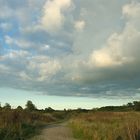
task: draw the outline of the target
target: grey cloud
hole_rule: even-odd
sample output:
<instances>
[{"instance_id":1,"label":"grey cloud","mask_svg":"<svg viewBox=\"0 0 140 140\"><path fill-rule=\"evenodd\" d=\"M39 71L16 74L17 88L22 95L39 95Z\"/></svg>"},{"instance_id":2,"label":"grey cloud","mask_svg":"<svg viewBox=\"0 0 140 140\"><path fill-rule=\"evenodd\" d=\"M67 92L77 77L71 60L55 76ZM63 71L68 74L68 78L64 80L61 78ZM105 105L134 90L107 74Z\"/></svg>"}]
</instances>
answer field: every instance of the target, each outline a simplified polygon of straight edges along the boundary
<instances>
[{"instance_id":1,"label":"grey cloud","mask_svg":"<svg viewBox=\"0 0 140 140\"><path fill-rule=\"evenodd\" d=\"M15 88L37 91L39 91L44 94L63 96L71 96L100 98L128 98L133 96L136 97L139 92L135 89L139 89L140 75L139 47L140 43L139 26L139 19L134 21L134 18L130 19L122 17L122 7L127 4L130 4L129 0L121 1L109 0L108 2L105 0L100 1L98 0L79 0L73 1L73 7L64 14L65 18L65 22L62 28L56 34L51 34L44 29L39 27L39 21L41 18L43 10L43 6L46 0L38 1L40 0L28 0L24 1L14 0L0 0L0 28L4 27L3 22L13 25L13 29L2 33L2 38L9 36L11 38L11 42L5 42L0 40L0 86L5 86ZM84 21L85 23L83 30L80 33L75 30L74 26L76 21ZM121 41L116 42L122 44L118 52L111 48L110 43L120 39ZM128 24L133 26L136 32L128 32ZM94 51L98 51L98 55L101 54L101 60L95 56ZM111 34L117 33L116 38L111 40ZM50 48L45 50L46 45ZM96 60L100 63L100 65L97 65ZM93 56L93 60L91 60L91 56ZM105 65L105 59L107 63ZM128 39L131 34L132 36ZM104 48L104 50L100 49ZM132 61L125 61L130 60Z\"/></svg>"}]
</instances>

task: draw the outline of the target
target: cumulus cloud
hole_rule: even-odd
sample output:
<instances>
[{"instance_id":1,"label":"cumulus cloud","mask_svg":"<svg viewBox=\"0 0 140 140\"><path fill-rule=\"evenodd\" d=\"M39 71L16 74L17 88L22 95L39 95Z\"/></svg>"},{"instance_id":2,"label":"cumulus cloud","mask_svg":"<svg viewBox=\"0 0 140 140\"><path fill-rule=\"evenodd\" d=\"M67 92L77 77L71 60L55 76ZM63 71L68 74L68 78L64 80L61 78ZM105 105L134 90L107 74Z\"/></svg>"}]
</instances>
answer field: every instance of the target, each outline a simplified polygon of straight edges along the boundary
<instances>
[{"instance_id":1,"label":"cumulus cloud","mask_svg":"<svg viewBox=\"0 0 140 140\"><path fill-rule=\"evenodd\" d=\"M129 4L126 4L123 8L123 13L126 17L127 15L127 18L136 18L140 17L139 12L140 14L140 3L134 1Z\"/></svg>"},{"instance_id":2,"label":"cumulus cloud","mask_svg":"<svg viewBox=\"0 0 140 140\"><path fill-rule=\"evenodd\" d=\"M30 73L32 77L32 79L39 81L46 81L54 75L59 71L60 71L61 67L61 65L59 61L57 60L52 60L45 56L36 56L38 57L33 57L30 61L27 66L27 69Z\"/></svg>"},{"instance_id":3,"label":"cumulus cloud","mask_svg":"<svg viewBox=\"0 0 140 140\"><path fill-rule=\"evenodd\" d=\"M43 92L49 91L55 92L56 88L53 87L56 81L58 84L58 80L61 80L55 77L59 77L59 73L61 73L61 69L62 69L61 63L57 59L51 58L45 55L35 55L29 54L25 51L17 50L10 50L7 53L2 55L0 61L0 80L1 86L6 86L19 89L33 90ZM55 87L59 87L57 83Z\"/></svg>"},{"instance_id":4,"label":"cumulus cloud","mask_svg":"<svg viewBox=\"0 0 140 140\"><path fill-rule=\"evenodd\" d=\"M60 0L62 1L58 0L48 0L45 4L43 8L43 15L40 22L41 22L41 23L43 27L44 28L48 31L51 32L55 32L59 30L62 26L63 25L65 20L64 11L65 11L69 8L71 4L71 0Z\"/></svg>"},{"instance_id":5,"label":"cumulus cloud","mask_svg":"<svg viewBox=\"0 0 140 140\"><path fill-rule=\"evenodd\" d=\"M140 58L138 53L140 50L140 31L139 26L136 26L135 22L131 22L133 21L137 21L139 24L140 20L140 15L137 13L140 9L140 4L134 3L130 3L132 4L128 4L123 7L123 13L126 17L129 16L128 20L122 32L120 33L113 33L109 38L106 44L106 46L99 50L93 52L91 56L91 61L97 66L108 66L121 65L125 65L125 63L136 63L139 59ZM134 19L129 19L129 18L133 18Z\"/></svg>"},{"instance_id":6,"label":"cumulus cloud","mask_svg":"<svg viewBox=\"0 0 140 140\"><path fill-rule=\"evenodd\" d=\"M121 34L114 33L114 34L110 36L107 42L106 46L99 50L93 51L93 53L91 55L90 60L91 64L92 64L98 67L106 67L118 65L123 65L130 62L131 63L135 61L135 59L139 59L137 58L138 56L137 51L139 50L139 46L140 32L135 29L134 27L128 26L127 26Z\"/></svg>"},{"instance_id":7,"label":"cumulus cloud","mask_svg":"<svg viewBox=\"0 0 140 140\"><path fill-rule=\"evenodd\" d=\"M140 62L140 58L139 54L140 50L140 29L138 24L140 21L138 17L137 11L139 11L140 9L140 4L136 3L131 3L124 6L122 12L125 17L123 18L127 18L127 21L122 31L117 33L117 32L112 33L109 37L104 45L99 49L94 50L90 55L88 60L87 62L83 60L78 65L77 69L79 69L78 73L75 73L73 79L71 80L79 81L92 82L110 80L130 79L135 77L135 78L139 77L139 73L140 67L139 68ZM131 10L128 9L130 8Z\"/></svg>"},{"instance_id":8,"label":"cumulus cloud","mask_svg":"<svg viewBox=\"0 0 140 140\"><path fill-rule=\"evenodd\" d=\"M128 97L134 95L132 92L139 88L140 70L140 59L139 55L140 49L140 13L140 3L134 1L128 4L129 0L123 1L115 1L109 0L107 3L106 1L86 0L75 1L69 0L27 0L23 1L15 0L12 1L8 0L0 0L0 29L2 29L0 43L0 84L8 87L23 88L23 87L28 90L38 90L52 95L77 96L112 97L121 97L119 96ZM12 29L10 26L11 23Z\"/></svg>"},{"instance_id":9,"label":"cumulus cloud","mask_svg":"<svg viewBox=\"0 0 140 140\"><path fill-rule=\"evenodd\" d=\"M9 31L12 27L13 26L9 23L2 22L4 23L0 23L0 28L4 31Z\"/></svg>"},{"instance_id":10,"label":"cumulus cloud","mask_svg":"<svg viewBox=\"0 0 140 140\"><path fill-rule=\"evenodd\" d=\"M23 80L27 81L32 80L30 76L24 71L20 71L19 73L19 77Z\"/></svg>"},{"instance_id":11,"label":"cumulus cloud","mask_svg":"<svg viewBox=\"0 0 140 140\"><path fill-rule=\"evenodd\" d=\"M9 68L6 66L2 64L0 64L0 73L2 74L6 72L4 71L9 71Z\"/></svg>"},{"instance_id":12,"label":"cumulus cloud","mask_svg":"<svg viewBox=\"0 0 140 140\"><path fill-rule=\"evenodd\" d=\"M36 45L32 42L22 39L16 39L11 37L7 35L5 37L5 41L8 45L12 46L15 45L13 46L18 46L18 47L26 49L27 48L31 48Z\"/></svg>"},{"instance_id":13,"label":"cumulus cloud","mask_svg":"<svg viewBox=\"0 0 140 140\"><path fill-rule=\"evenodd\" d=\"M76 21L74 25L75 29L78 31L82 31L85 27L85 21L83 20L78 20L80 21Z\"/></svg>"},{"instance_id":14,"label":"cumulus cloud","mask_svg":"<svg viewBox=\"0 0 140 140\"><path fill-rule=\"evenodd\" d=\"M8 8L9 7L2 4L4 3L0 4L4 6L1 6L0 19L6 19L13 16L14 12L13 14L13 10ZM3 11L4 11L4 12L3 13Z\"/></svg>"},{"instance_id":15,"label":"cumulus cloud","mask_svg":"<svg viewBox=\"0 0 140 140\"><path fill-rule=\"evenodd\" d=\"M1 56L2 60L13 59L18 59L26 57L27 57L31 54L29 52L21 50L13 50L11 49L8 51L9 52Z\"/></svg>"}]
</instances>

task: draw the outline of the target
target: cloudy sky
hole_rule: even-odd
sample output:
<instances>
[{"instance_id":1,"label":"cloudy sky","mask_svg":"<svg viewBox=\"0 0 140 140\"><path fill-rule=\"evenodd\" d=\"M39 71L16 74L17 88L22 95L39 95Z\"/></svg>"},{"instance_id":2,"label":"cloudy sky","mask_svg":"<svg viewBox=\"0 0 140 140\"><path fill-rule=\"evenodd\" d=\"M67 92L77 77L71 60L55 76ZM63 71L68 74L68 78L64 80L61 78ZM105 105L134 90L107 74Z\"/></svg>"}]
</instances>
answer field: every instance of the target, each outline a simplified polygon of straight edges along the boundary
<instances>
[{"instance_id":1,"label":"cloudy sky","mask_svg":"<svg viewBox=\"0 0 140 140\"><path fill-rule=\"evenodd\" d=\"M109 105L115 103L115 105L121 104L126 102L140 99L140 16L140 0L58 0L0 0L0 101L13 103L13 105L21 104L30 98L37 103L39 107L43 107L47 105L51 105L56 108L67 108L82 107L91 108L95 106Z\"/></svg>"}]
</instances>

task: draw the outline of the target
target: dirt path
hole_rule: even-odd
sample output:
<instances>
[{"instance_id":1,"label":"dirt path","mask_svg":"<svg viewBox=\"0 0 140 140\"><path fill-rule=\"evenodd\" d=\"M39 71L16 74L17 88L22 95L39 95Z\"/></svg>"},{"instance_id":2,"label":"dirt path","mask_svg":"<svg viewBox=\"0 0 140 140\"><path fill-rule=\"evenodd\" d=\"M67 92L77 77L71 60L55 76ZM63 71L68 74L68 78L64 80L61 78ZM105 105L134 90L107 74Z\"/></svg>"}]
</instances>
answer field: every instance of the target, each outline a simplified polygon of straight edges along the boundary
<instances>
[{"instance_id":1,"label":"dirt path","mask_svg":"<svg viewBox=\"0 0 140 140\"><path fill-rule=\"evenodd\" d=\"M62 123L60 124L56 124L47 126L42 132L41 134L32 138L31 140L77 140L73 138L71 129L67 127L67 124L66 123Z\"/></svg>"}]
</instances>

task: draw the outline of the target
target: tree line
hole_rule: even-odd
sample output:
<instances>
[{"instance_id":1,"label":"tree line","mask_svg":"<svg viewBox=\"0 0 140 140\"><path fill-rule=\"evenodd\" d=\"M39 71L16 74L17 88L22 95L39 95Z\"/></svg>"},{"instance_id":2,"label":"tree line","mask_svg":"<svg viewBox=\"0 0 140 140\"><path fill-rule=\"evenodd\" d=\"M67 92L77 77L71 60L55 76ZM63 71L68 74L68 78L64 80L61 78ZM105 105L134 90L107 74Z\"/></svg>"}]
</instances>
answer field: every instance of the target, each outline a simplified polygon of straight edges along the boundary
<instances>
[{"instance_id":1,"label":"tree line","mask_svg":"<svg viewBox=\"0 0 140 140\"><path fill-rule=\"evenodd\" d=\"M99 108L96 110L103 111L140 111L140 101L132 101L134 102L130 102L125 105L119 106L107 106Z\"/></svg>"},{"instance_id":2,"label":"tree line","mask_svg":"<svg viewBox=\"0 0 140 140\"><path fill-rule=\"evenodd\" d=\"M91 110L97 111L140 111L140 101L132 101L134 102L130 102L124 105L118 106L105 106L98 108L94 108ZM45 112L52 113L50 112L54 112L57 110L52 109L54 108L48 107L44 109L37 109L36 105L35 104L34 105L32 101L28 100L26 104L24 110L23 107L21 106L19 106L15 109L19 110L23 110L30 111L30 112L35 111ZM79 108L75 109L65 109L60 111L69 112L73 111L80 112L86 112L91 111L88 109ZM8 110L12 109L11 105L8 103L4 103L6 104L2 107L0 103L0 109Z\"/></svg>"},{"instance_id":3,"label":"tree line","mask_svg":"<svg viewBox=\"0 0 140 140\"><path fill-rule=\"evenodd\" d=\"M16 109L20 111L21 110L32 111L30 112L34 111L38 111L47 112L52 112L56 110L52 109L54 108L48 107L43 110L42 108L41 110L37 109L36 105L34 104L32 104L34 103L30 100L29 99L25 105L25 108L23 108L23 107L19 105ZM0 109L9 110L13 109L12 108L10 104L9 103L5 103L4 107L3 105L2 107L0 103Z\"/></svg>"}]
</instances>

